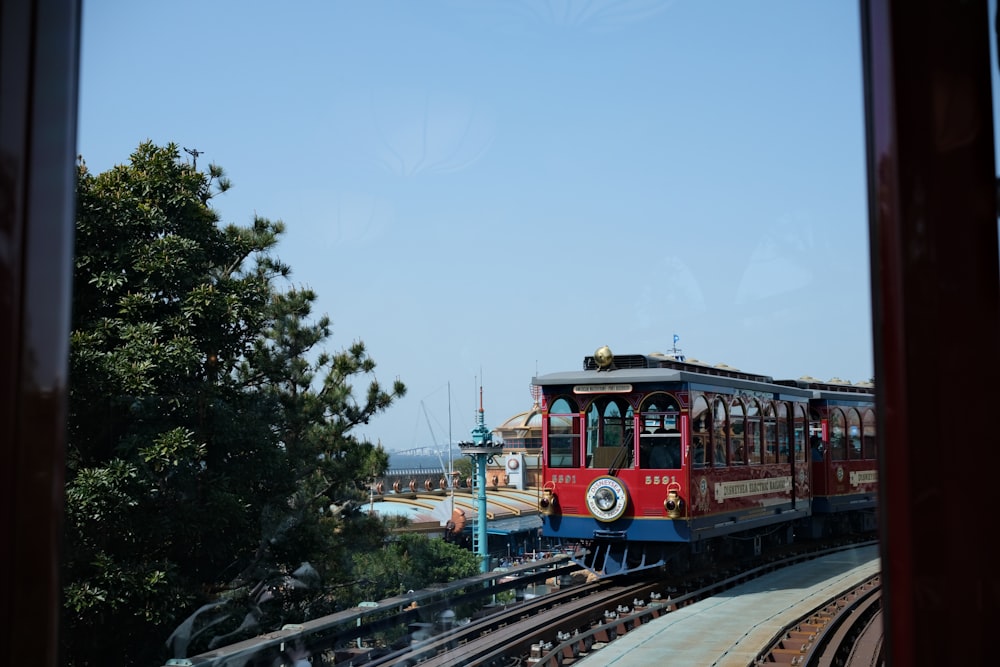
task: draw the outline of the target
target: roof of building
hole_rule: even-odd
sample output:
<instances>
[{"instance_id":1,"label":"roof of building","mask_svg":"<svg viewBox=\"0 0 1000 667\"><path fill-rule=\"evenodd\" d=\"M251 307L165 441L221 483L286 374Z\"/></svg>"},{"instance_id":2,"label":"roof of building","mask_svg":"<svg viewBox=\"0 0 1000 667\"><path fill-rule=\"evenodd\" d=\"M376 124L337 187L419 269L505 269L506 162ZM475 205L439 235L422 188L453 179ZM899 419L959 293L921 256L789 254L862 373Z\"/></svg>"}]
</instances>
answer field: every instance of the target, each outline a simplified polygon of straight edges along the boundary
<instances>
[{"instance_id":1,"label":"roof of building","mask_svg":"<svg viewBox=\"0 0 1000 667\"><path fill-rule=\"evenodd\" d=\"M530 429L536 429L540 432L542 425L542 410L536 402L533 407L528 411L519 413L511 417L498 426L495 430L500 431L504 431Z\"/></svg>"},{"instance_id":2,"label":"roof of building","mask_svg":"<svg viewBox=\"0 0 1000 667\"><path fill-rule=\"evenodd\" d=\"M468 523L478 517L479 499L467 489L460 489L451 494L441 491L414 493L390 493L380 496L375 496L367 506L373 512L382 516L396 516L408 518L412 524L436 524L443 527L452 517L453 509L463 511ZM489 533L508 533L540 527L541 523L537 508L538 494L536 489L523 490L503 488L486 490L486 511Z\"/></svg>"},{"instance_id":3,"label":"roof of building","mask_svg":"<svg viewBox=\"0 0 1000 667\"><path fill-rule=\"evenodd\" d=\"M541 516L537 514L524 516L487 522L487 533L497 535L507 535L535 531L543 527Z\"/></svg>"}]
</instances>

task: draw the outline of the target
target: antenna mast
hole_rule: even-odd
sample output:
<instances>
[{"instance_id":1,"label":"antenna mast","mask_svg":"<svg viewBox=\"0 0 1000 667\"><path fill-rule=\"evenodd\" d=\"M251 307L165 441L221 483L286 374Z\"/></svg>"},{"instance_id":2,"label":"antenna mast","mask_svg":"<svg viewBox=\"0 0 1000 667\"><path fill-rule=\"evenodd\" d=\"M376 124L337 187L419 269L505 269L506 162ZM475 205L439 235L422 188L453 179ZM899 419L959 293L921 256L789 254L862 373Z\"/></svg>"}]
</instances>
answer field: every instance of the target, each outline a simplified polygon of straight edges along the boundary
<instances>
[{"instance_id":1,"label":"antenna mast","mask_svg":"<svg viewBox=\"0 0 1000 667\"><path fill-rule=\"evenodd\" d=\"M193 158L193 164L192 162L193 169L197 169L197 157L205 152L195 149L189 149L184 146L184 151L190 154Z\"/></svg>"}]
</instances>

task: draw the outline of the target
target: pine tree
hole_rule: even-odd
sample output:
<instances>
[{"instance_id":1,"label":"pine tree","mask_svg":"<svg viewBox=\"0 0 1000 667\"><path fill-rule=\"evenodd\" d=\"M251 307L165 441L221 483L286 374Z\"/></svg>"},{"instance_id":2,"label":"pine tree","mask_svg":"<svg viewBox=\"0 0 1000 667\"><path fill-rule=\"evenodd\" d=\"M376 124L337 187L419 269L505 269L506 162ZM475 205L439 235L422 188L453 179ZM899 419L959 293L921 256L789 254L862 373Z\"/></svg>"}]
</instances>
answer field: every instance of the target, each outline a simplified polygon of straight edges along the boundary
<instances>
[{"instance_id":1,"label":"pine tree","mask_svg":"<svg viewBox=\"0 0 1000 667\"><path fill-rule=\"evenodd\" d=\"M322 609L323 587L336 586L341 564L350 561L349 526L357 523L376 536L381 526L351 509L364 500L364 481L387 468L388 458L383 450L351 432L385 410L407 390L399 379L386 389L374 378L375 364L359 340L333 355L320 348L332 336L328 317L312 320L313 291L286 283L291 270L273 255L284 224L256 217L250 226L222 225L209 200L230 186L222 170L213 164L206 175L180 160L177 145L141 144L127 163L95 176L79 165L67 462L64 655L71 665L148 665L165 656L165 640L179 623L203 604L219 604L217 635L235 630L246 617L253 621L242 630L252 632ZM308 592L261 609L261 587L274 580ZM209 637L192 632L182 641L192 649ZM369 384L359 400L352 384L359 379Z\"/></svg>"}]
</instances>

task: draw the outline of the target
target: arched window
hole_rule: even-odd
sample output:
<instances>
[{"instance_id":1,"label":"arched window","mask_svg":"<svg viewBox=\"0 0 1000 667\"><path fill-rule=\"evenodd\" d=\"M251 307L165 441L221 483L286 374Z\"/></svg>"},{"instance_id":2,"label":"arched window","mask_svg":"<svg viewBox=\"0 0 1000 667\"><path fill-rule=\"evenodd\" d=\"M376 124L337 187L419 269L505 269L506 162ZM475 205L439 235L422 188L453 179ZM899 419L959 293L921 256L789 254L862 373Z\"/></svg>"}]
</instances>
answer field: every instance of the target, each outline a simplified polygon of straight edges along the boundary
<instances>
[{"instance_id":1,"label":"arched window","mask_svg":"<svg viewBox=\"0 0 1000 667\"><path fill-rule=\"evenodd\" d=\"M794 462L804 462L808 461L806 455L809 432L809 421L806 413L805 406L798 404L793 407L794 413L793 440L794 446Z\"/></svg>"},{"instance_id":2,"label":"arched window","mask_svg":"<svg viewBox=\"0 0 1000 667\"><path fill-rule=\"evenodd\" d=\"M680 408L678 402L674 396L667 393L660 392L649 395L644 399L640 408L640 415L643 433L651 433L658 429L679 429Z\"/></svg>"},{"instance_id":3,"label":"arched window","mask_svg":"<svg viewBox=\"0 0 1000 667\"><path fill-rule=\"evenodd\" d=\"M563 398L557 398L549 409L546 422L547 432L547 457L549 467L566 468L579 468L580 435L581 431L580 425L581 419L575 404L571 399Z\"/></svg>"},{"instance_id":4,"label":"arched window","mask_svg":"<svg viewBox=\"0 0 1000 667\"><path fill-rule=\"evenodd\" d=\"M665 393L656 393L647 397L640 406L640 423L642 427L639 445L639 453L640 469L681 469L681 459L680 407L677 401L672 395Z\"/></svg>"},{"instance_id":5,"label":"arched window","mask_svg":"<svg viewBox=\"0 0 1000 667\"><path fill-rule=\"evenodd\" d=\"M862 421L862 454L863 458L872 460L876 458L877 453L876 423L874 410L866 409L863 414Z\"/></svg>"},{"instance_id":6,"label":"arched window","mask_svg":"<svg viewBox=\"0 0 1000 667\"><path fill-rule=\"evenodd\" d=\"M789 413L787 404L778 400L774 404L774 445L777 463L789 463L791 450L789 440L789 435L792 431L789 427Z\"/></svg>"},{"instance_id":7,"label":"arched window","mask_svg":"<svg viewBox=\"0 0 1000 667\"><path fill-rule=\"evenodd\" d=\"M744 448L745 418L746 410L744 405L740 399L736 399L730 404L729 421L730 443L730 460L733 465L746 463L746 454Z\"/></svg>"},{"instance_id":8,"label":"arched window","mask_svg":"<svg viewBox=\"0 0 1000 667\"><path fill-rule=\"evenodd\" d=\"M587 428L586 439L587 466L598 468L615 468L630 467L633 438L632 409L622 397L602 396L593 401L587 410L586 421Z\"/></svg>"},{"instance_id":9,"label":"arched window","mask_svg":"<svg viewBox=\"0 0 1000 667\"><path fill-rule=\"evenodd\" d=\"M759 400L750 398L746 404L747 412L745 416L745 433L744 438L747 455L747 462L751 464L758 464L762 463L762 412Z\"/></svg>"},{"instance_id":10,"label":"arched window","mask_svg":"<svg viewBox=\"0 0 1000 667\"><path fill-rule=\"evenodd\" d=\"M698 396L693 402L691 414L691 429L692 433L691 446L691 459L693 467L700 468L708 465L708 454L711 450L711 416L707 400L702 396Z\"/></svg>"},{"instance_id":11,"label":"arched window","mask_svg":"<svg viewBox=\"0 0 1000 667\"><path fill-rule=\"evenodd\" d=\"M845 419L843 412L839 409L833 408L829 415L829 441L831 456L831 460L836 461L846 460L846 442Z\"/></svg>"},{"instance_id":12,"label":"arched window","mask_svg":"<svg viewBox=\"0 0 1000 667\"><path fill-rule=\"evenodd\" d=\"M810 457L813 462L824 462L826 445L822 439L822 420L821 416L817 410L810 410L809 439Z\"/></svg>"},{"instance_id":13,"label":"arched window","mask_svg":"<svg viewBox=\"0 0 1000 667\"><path fill-rule=\"evenodd\" d=\"M718 467L723 467L727 465L728 438L728 413L725 401L720 396L714 400L713 415L713 423L712 427L713 435L713 466Z\"/></svg>"},{"instance_id":14,"label":"arched window","mask_svg":"<svg viewBox=\"0 0 1000 667\"><path fill-rule=\"evenodd\" d=\"M853 459L862 459L862 444L861 421L860 415L856 409L850 409L847 416L848 420L847 431L847 439L848 458Z\"/></svg>"}]
</instances>

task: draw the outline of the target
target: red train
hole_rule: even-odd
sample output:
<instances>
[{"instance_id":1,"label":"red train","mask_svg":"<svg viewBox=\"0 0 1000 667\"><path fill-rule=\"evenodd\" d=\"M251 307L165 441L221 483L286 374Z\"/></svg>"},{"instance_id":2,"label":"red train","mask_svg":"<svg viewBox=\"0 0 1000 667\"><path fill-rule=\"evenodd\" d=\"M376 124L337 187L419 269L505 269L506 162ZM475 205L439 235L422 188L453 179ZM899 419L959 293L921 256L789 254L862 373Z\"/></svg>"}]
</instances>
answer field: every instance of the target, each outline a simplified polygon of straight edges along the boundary
<instances>
[{"instance_id":1,"label":"red train","mask_svg":"<svg viewBox=\"0 0 1000 667\"><path fill-rule=\"evenodd\" d=\"M543 535L581 546L576 556L584 567L604 577L655 567L683 568L747 550L758 553L769 546L829 534L875 531L878 474L874 386L810 380L776 380L727 367L688 362L680 355L615 355L605 346L584 359L583 370L548 374L532 379L541 391L543 414L543 487L539 505L543 515Z\"/></svg>"}]
</instances>

